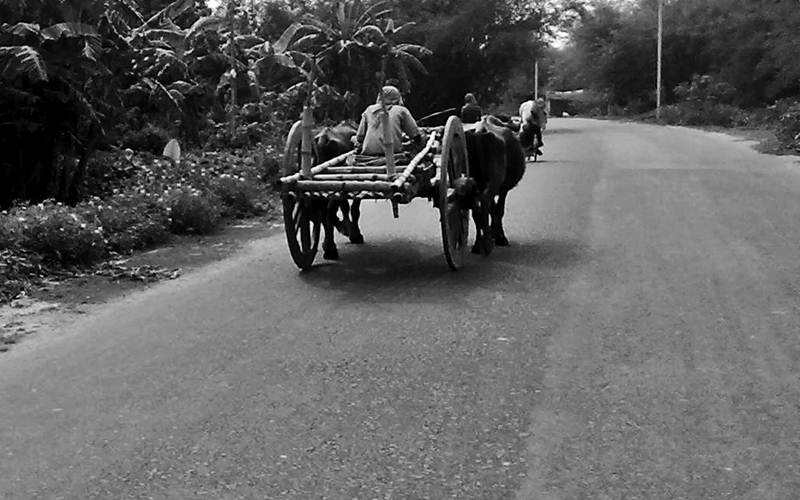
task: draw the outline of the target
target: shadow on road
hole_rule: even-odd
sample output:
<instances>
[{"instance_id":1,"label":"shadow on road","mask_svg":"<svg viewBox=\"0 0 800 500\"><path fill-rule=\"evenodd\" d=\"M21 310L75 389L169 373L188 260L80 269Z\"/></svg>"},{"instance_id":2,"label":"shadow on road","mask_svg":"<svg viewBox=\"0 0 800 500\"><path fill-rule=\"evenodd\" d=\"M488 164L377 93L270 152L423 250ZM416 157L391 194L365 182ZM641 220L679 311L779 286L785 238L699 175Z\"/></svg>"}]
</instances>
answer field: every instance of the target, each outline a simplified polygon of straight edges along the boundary
<instances>
[{"instance_id":1,"label":"shadow on road","mask_svg":"<svg viewBox=\"0 0 800 500\"><path fill-rule=\"evenodd\" d=\"M582 242L578 240L563 240L545 239L543 240L513 242L509 247L497 247L487 259L517 265L523 265L544 272L548 270L562 269L574 266L586 260L590 249Z\"/></svg>"},{"instance_id":2,"label":"shadow on road","mask_svg":"<svg viewBox=\"0 0 800 500\"><path fill-rule=\"evenodd\" d=\"M572 134L584 132L586 130L582 130L570 128L562 128L554 128L553 129L549 128L543 133L545 138L550 135Z\"/></svg>"},{"instance_id":3,"label":"shadow on road","mask_svg":"<svg viewBox=\"0 0 800 500\"><path fill-rule=\"evenodd\" d=\"M402 296L404 301L452 301L453 297L474 288L492 286L514 279L531 271L537 275L547 275L578 264L586 259L587 249L580 241L543 240L517 243L507 247L496 247L489 257L468 254L465 267L454 272L447 266L440 247L409 240L393 240L360 246L350 245L340 246L341 260L333 262L322 262L307 272L300 273L300 278L309 285L327 289L333 288L346 293L373 300L397 300ZM524 266L529 271L521 271L519 266Z\"/></svg>"}]
</instances>

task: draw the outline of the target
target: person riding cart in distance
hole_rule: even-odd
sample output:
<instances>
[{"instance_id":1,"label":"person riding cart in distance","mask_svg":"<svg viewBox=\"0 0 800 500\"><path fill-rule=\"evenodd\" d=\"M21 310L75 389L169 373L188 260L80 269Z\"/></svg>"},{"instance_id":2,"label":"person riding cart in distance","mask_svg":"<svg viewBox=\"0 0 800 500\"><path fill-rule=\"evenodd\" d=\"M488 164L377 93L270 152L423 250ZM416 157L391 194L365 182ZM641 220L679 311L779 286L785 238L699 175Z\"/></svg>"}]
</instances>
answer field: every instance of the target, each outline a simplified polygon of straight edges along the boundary
<instances>
[{"instance_id":1,"label":"person riding cart in distance","mask_svg":"<svg viewBox=\"0 0 800 500\"><path fill-rule=\"evenodd\" d=\"M546 115L545 102L543 98L525 101L520 106L519 113L522 123L523 135L527 135L531 133L535 136L536 144L522 144L525 149L536 148L536 152L539 156L543 154L540 149L543 145L542 132L546 126Z\"/></svg>"},{"instance_id":2,"label":"person riding cart in distance","mask_svg":"<svg viewBox=\"0 0 800 500\"><path fill-rule=\"evenodd\" d=\"M461 109L461 119L463 123L474 123L481 120L482 110L473 93L467 93L464 98L465 102Z\"/></svg>"},{"instance_id":3,"label":"person riding cart in distance","mask_svg":"<svg viewBox=\"0 0 800 500\"><path fill-rule=\"evenodd\" d=\"M388 85L383 87L377 102L367 107L362 115L354 141L356 148L361 154L370 155L384 155L383 142L383 133L380 120L381 114L385 106L388 113L390 127L394 145L394 151L403 151L403 133L418 147L422 144L423 137L410 111L404 106L400 91L394 86Z\"/></svg>"}]
</instances>

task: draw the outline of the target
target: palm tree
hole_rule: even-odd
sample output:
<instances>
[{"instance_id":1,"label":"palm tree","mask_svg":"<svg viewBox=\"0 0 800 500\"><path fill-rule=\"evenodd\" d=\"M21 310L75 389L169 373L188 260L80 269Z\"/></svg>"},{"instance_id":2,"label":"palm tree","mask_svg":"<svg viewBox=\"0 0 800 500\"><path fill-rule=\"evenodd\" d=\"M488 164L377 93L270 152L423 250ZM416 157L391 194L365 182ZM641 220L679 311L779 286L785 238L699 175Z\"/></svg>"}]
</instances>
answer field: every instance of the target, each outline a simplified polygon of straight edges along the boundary
<instances>
[{"instance_id":1,"label":"palm tree","mask_svg":"<svg viewBox=\"0 0 800 500\"><path fill-rule=\"evenodd\" d=\"M312 15L307 15L302 18L298 30L301 35L292 45L294 49L314 55L322 79L333 88L355 92L362 99L367 95L374 95L372 91L376 77L375 66L379 63L377 50L383 33L377 23L391 12L388 1L380 1L369 5L359 0L339 0L331 17L322 19Z\"/></svg>"},{"instance_id":2,"label":"palm tree","mask_svg":"<svg viewBox=\"0 0 800 500\"><path fill-rule=\"evenodd\" d=\"M420 59L431 55L433 51L422 45L397 42L401 34L416 24L411 22L395 26L394 21L390 17L380 35L380 43L378 50L381 54L381 83L390 73L390 69L394 70L404 92L408 92L411 86L410 71L415 70L423 74L427 74L427 70Z\"/></svg>"}]
</instances>

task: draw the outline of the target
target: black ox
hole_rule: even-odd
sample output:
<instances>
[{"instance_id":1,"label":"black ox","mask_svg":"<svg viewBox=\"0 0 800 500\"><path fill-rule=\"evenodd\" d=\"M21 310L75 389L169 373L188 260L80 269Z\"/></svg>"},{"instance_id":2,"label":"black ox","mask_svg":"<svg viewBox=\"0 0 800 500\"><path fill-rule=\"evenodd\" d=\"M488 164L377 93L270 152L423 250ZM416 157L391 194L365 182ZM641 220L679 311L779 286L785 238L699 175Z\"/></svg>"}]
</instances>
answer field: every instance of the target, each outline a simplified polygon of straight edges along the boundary
<instances>
[{"instance_id":1,"label":"black ox","mask_svg":"<svg viewBox=\"0 0 800 500\"><path fill-rule=\"evenodd\" d=\"M518 136L507 123L494 116L486 115L474 127L470 127L465 133L466 143L470 167L470 176L475 179L474 200L471 205L473 218L476 228L475 242L471 252L489 255L494 245L503 246L510 245L502 227L507 193L519 183L524 174L526 165L524 152L520 141L525 141L530 138Z\"/></svg>"}]
</instances>

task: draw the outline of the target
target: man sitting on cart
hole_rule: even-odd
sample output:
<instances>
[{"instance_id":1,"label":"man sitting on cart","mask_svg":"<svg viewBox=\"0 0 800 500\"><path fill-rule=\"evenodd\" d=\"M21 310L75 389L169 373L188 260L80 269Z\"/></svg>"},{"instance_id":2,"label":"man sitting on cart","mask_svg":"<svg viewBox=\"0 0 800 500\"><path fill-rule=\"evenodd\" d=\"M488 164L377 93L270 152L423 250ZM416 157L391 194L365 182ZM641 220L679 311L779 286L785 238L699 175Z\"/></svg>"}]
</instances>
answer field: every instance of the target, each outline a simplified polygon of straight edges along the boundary
<instances>
[{"instance_id":1,"label":"man sitting on cart","mask_svg":"<svg viewBox=\"0 0 800 500\"><path fill-rule=\"evenodd\" d=\"M380 118L384 108L388 111L389 122L394 144L394 151L399 152L403 150L403 133L418 147L422 145L423 137L410 111L404 106L400 91L394 86L388 85L383 87L377 102L367 107L363 113L360 122L354 141L357 149L361 154L370 155L384 155L383 134Z\"/></svg>"}]
</instances>

